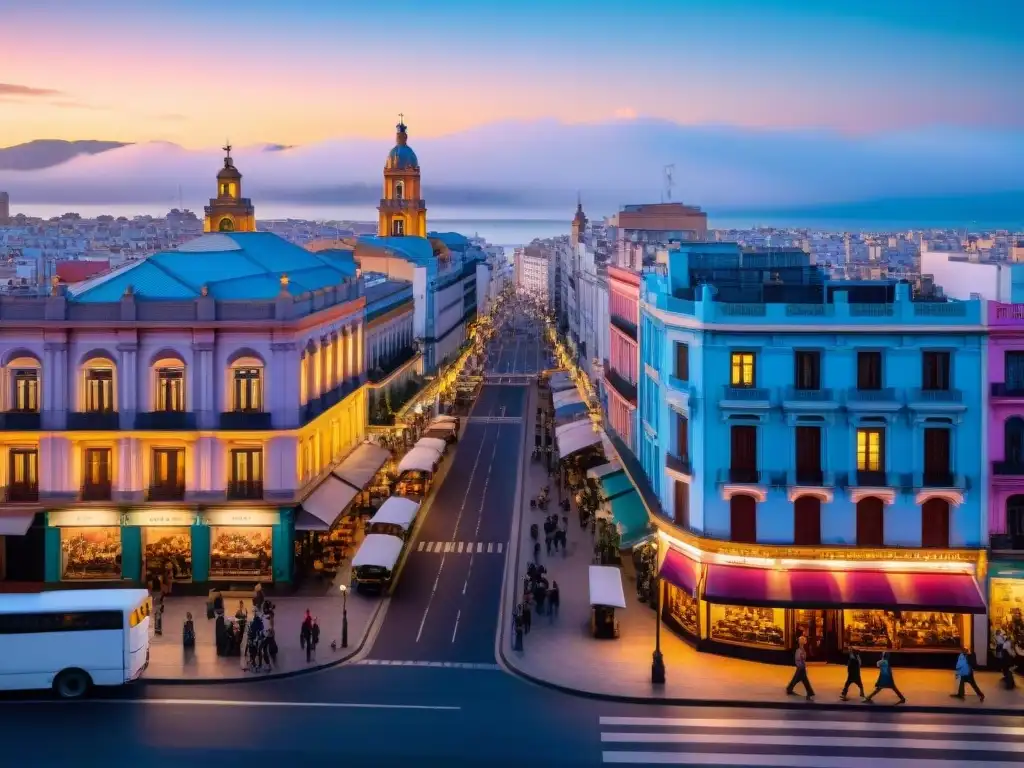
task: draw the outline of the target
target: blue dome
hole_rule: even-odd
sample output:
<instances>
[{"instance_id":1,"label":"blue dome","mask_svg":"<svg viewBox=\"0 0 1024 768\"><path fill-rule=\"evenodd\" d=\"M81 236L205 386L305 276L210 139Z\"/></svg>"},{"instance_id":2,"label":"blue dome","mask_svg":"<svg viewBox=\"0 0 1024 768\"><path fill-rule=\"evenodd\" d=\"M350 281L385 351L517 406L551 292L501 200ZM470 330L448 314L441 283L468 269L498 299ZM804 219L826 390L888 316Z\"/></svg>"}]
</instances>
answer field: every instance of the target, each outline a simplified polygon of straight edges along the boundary
<instances>
[{"instance_id":1,"label":"blue dome","mask_svg":"<svg viewBox=\"0 0 1024 768\"><path fill-rule=\"evenodd\" d=\"M398 144L389 152L384 170L391 170L414 169L419 167L418 163L418 159L414 151L407 144Z\"/></svg>"}]
</instances>

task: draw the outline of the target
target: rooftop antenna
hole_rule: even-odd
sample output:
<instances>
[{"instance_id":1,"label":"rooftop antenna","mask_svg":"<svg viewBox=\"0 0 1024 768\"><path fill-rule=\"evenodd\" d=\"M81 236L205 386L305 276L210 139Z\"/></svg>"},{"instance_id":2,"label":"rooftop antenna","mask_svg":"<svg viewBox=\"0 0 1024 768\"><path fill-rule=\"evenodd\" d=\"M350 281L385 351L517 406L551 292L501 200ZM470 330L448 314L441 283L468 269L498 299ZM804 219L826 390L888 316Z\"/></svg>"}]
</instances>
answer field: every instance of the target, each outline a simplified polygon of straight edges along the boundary
<instances>
[{"instance_id":1,"label":"rooftop antenna","mask_svg":"<svg viewBox=\"0 0 1024 768\"><path fill-rule=\"evenodd\" d=\"M665 192L663 202L672 202L672 191L674 184L673 177L675 166L674 164L670 164L663 167L664 181L665 185L664 190Z\"/></svg>"}]
</instances>

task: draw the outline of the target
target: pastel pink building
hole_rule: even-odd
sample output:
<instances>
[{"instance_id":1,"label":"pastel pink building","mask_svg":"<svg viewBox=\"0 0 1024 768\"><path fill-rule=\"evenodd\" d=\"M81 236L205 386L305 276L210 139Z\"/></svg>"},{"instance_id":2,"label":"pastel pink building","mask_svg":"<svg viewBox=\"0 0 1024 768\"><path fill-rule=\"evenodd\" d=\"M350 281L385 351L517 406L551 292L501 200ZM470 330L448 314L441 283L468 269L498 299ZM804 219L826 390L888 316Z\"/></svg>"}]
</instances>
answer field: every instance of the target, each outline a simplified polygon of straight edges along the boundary
<instances>
[{"instance_id":1,"label":"pastel pink building","mask_svg":"<svg viewBox=\"0 0 1024 768\"><path fill-rule=\"evenodd\" d=\"M1024 550L1024 304L1009 304L990 302L988 306L989 339L988 358L989 399L988 448L991 464L989 506L989 527L993 550Z\"/></svg>"},{"instance_id":2,"label":"pastel pink building","mask_svg":"<svg viewBox=\"0 0 1024 768\"><path fill-rule=\"evenodd\" d=\"M609 306L609 363L605 371L606 389L608 393L608 424L630 449L635 451L635 435L639 354L638 335L640 275L625 268L609 266L607 271Z\"/></svg>"}]
</instances>

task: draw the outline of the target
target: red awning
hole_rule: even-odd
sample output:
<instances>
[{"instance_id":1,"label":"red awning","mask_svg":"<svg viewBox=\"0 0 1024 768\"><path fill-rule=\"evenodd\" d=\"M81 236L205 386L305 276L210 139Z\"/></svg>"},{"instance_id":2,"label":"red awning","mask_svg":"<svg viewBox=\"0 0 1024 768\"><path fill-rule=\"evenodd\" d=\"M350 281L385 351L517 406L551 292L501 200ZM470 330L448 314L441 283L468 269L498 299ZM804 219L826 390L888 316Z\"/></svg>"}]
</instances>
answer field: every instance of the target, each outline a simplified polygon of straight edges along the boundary
<instances>
[{"instance_id":1,"label":"red awning","mask_svg":"<svg viewBox=\"0 0 1024 768\"><path fill-rule=\"evenodd\" d=\"M885 571L777 570L709 564L705 588L705 600L713 603L759 607L852 608L985 614L985 601L974 577L968 574L922 573L898 573Z\"/></svg>"},{"instance_id":2,"label":"red awning","mask_svg":"<svg viewBox=\"0 0 1024 768\"><path fill-rule=\"evenodd\" d=\"M659 573L660 577L678 587L694 597L699 579L699 563L677 550L670 548L663 561Z\"/></svg>"}]
</instances>

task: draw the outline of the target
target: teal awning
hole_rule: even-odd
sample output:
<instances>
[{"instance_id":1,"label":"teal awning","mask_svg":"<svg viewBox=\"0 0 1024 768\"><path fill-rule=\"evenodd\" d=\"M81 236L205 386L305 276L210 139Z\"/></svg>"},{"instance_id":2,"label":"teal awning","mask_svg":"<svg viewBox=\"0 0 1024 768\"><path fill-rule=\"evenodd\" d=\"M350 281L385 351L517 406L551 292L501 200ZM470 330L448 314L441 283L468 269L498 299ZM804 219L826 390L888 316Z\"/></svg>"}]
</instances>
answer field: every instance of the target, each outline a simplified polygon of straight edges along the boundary
<instances>
[{"instance_id":1,"label":"teal awning","mask_svg":"<svg viewBox=\"0 0 1024 768\"><path fill-rule=\"evenodd\" d=\"M600 479L601 495L602 500L608 501L629 492L634 490L631 482L625 472L620 470L607 475Z\"/></svg>"},{"instance_id":2,"label":"teal awning","mask_svg":"<svg viewBox=\"0 0 1024 768\"><path fill-rule=\"evenodd\" d=\"M613 498L610 503L613 520L619 529L621 549L630 548L648 536L649 530L649 522L647 513L640 495L635 491Z\"/></svg>"}]
</instances>

